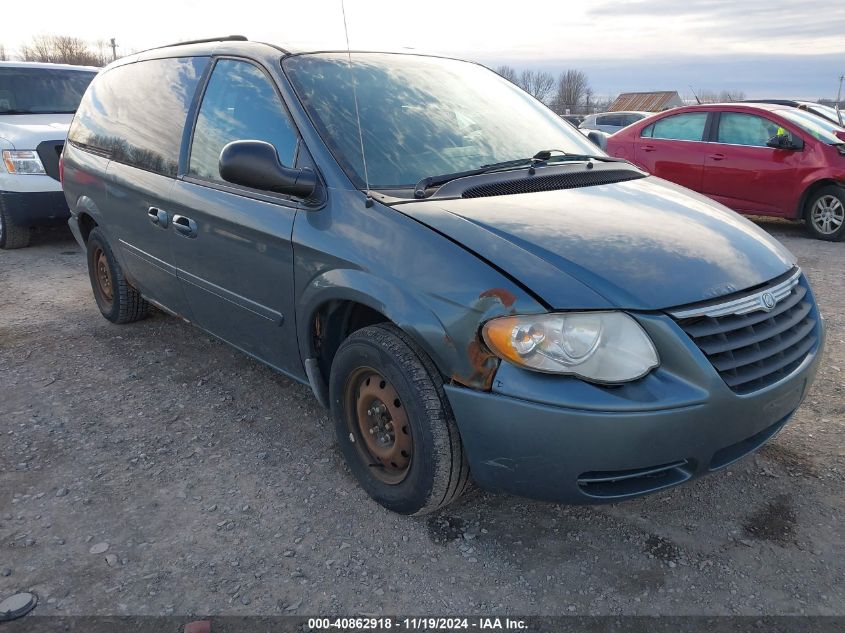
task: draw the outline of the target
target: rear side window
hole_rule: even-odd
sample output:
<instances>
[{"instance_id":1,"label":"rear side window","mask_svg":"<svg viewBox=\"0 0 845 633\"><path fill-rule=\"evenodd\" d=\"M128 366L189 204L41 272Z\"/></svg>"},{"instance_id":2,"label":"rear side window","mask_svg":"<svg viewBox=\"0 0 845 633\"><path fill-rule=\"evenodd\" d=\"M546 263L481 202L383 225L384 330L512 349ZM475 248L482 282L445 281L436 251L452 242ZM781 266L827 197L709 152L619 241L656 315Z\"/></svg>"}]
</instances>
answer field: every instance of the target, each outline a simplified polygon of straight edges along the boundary
<instances>
[{"instance_id":1,"label":"rear side window","mask_svg":"<svg viewBox=\"0 0 845 633\"><path fill-rule=\"evenodd\" d=\"M225 59L216 63L202 102L194 131L189 170L190 174L210 180L222 181L219 172L219 157L224 145L236 140L261 140L274 145L281 163L289 166L293 165L297 147L297 134L272 83L262 70L249 62Z\"/></svg>"},{"instance_id":2,"label":"rear side window","mask_svg":"<svg viewBox=\"0 0 845 633\"><path fill-rule=\"evenodd\" d=\"M182 136L188 110L208 58L193 57L149 60L117 67L104 73L94 81L80 106L69 133L69 140L74 143L106 154L116 161L149 171L172 177L177 175Z\"/></svg>"},{"instance_id":3,"label":"rear side window","mask_svg":"<svg viewBox=\"0 0 845 633\"><path fill-rule=\"evenodd\" d=\"M696 141L702 140L708 116L706 112L696 112L694 113L684 113L666 117L645 128L641 136L658 139Z\"/></svg>"},{"instance_id":4,"label":"rear side window","mask_svg":"<svg viewBox=\"0 0 845 633\"><path fill-rule=\"evenodd\" d=\"M787 134L786 130L775 123L759 116L729 112L722 112L719 119L718 138L719 143L749 146L765 147L768 141L780 132Z\"/></svg>"},{"instance_id":5,"label":"rear side window","mask_svg":"<svg viewBox=\"0 0 845 633\"><path fill-rule=\"evenodd\" d=\"M623 122L625 118L621 115L617 115L613 114L611 115L606 115L600 116L596 118L596 124L601 125L616 126L621 127L625 125Z\"/></svg>"}]
</instances>

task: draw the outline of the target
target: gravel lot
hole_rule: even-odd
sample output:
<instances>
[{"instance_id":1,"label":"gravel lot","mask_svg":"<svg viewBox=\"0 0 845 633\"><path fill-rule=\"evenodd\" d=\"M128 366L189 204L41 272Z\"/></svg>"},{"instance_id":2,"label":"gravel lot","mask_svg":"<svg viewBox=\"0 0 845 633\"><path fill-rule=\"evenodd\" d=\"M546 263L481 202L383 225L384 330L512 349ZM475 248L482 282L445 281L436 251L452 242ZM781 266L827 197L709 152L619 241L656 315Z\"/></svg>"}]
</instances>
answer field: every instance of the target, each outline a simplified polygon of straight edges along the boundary
<instances>
[{"instance_id":1,"label":"gravel lot","mask_svg":"<svg viewBox=\"0 0 845 633\"><path fill-rule=\"evenodd\" d=\"M403 518L381 509L360 491L335 448L330 421L306 387L295 384L180 321L160 314L130 326L113 326L100 317L91 294L83 256L66 230L39 233L31 248L0 254L0 598L21 589L39 593L38 614L455 614L845 614L845 441L845 245L809 240L797 226L767 220L761 223L796 253L813 284L830 332L820 377L797 416L770 445L724 472L668 492L620 504L596 507L566 507L474 491L435 518Z\"/></svg>"}]
</instances>

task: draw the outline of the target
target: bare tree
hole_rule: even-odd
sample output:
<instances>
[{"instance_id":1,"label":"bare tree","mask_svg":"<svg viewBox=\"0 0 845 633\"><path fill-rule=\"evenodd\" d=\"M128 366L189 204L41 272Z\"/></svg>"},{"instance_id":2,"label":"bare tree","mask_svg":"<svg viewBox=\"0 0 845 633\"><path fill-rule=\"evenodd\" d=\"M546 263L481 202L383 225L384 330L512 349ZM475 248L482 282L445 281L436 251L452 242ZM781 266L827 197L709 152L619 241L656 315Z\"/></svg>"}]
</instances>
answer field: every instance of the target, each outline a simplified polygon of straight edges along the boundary
<instances>
[{"instance_id":1,"label":"bare tree","mask_svg":"<svg viewBox=\"0 0 845 633\"><path fill-rule=\"evenodd\" d=\"M539 100L545 102L549 100L553 93L555 81L553 76L549 72L541 71L525 70L520 74L517 84L527 92Z\"/></svg>"},{"instance_id":2,"label":"bare tree","mask_svg":"<svg viewBox=\"0 0 845 633\"><path fill-rule=\"evenodd\" d=\"M593 96L593 92L589 84L588 76L582 71L571 69L565 71L560 74L557 82L557 91L552 103L553 109L559 114L565 113L568 108L571 112L584 106L589 106Z\"/></svg>"},{"instance_id":3,"label":"bare tree","mask_svg":"<svg viewBox=\"0 0 845 633\"><path fill-rule=\"evenodd\" d=\"M745 99L745 93L740 90L722 90L719 94L719 102L734 102L741 101Z\"/></svg>"},{"instance_id":4,"label":"bare tree","mask_svg":"<svg viewBox=\"0 0 845 633\"><path fill-rule=\"evenodd\" d=\"M102 66L109 62L102 47L98 50L94 50L82 39L70 36L49 35L35 36L30 44L26 44L21 47L21 56L24 61L29 61L83 65Z\"/></svg>"},{"instance_id":5,"label":"bare tree","mask_svg":"<svg viewBox=\"0 0 845 633\"><path fill-rule=\"evenodd\" d=\"M6 53L4 44L0 44L0 61L7 61L7 58L8 60Z\"/></svg>"},{"instance_id":6,"label":"bare tree","mask_svg":"<svg viewBox=\"0 0 845 633\"><path fill-rule=\"evenodd\" d=\"M516 70L512 67L508 65L501 65L495 69L495 72L504 78L513 83L518 85L518 80Z\"/></svg>"},{"instance_id":7,"label":"bare tree","mask_svg":"<svg viewBox=\"0 0 845 633\"><path fill-rule=\"evenodd\" d=\"M741 101L745 99L745 93L740 90L723 90L719 91L711 90L698 90L696 92L697 96L701 103L717 103Z\"/></svg>"},{"instance_id":8,"label":"bare tree","mask_svg":"<svg viewBox=\"0 0 845 633\"><path fill-rule=\"evenodd\" d=\"M604 96L594 96L594 99L589 109L594 112L606 112L614 102L618 95L614 94L609 94Z\"/></svg>"}]
</instances>

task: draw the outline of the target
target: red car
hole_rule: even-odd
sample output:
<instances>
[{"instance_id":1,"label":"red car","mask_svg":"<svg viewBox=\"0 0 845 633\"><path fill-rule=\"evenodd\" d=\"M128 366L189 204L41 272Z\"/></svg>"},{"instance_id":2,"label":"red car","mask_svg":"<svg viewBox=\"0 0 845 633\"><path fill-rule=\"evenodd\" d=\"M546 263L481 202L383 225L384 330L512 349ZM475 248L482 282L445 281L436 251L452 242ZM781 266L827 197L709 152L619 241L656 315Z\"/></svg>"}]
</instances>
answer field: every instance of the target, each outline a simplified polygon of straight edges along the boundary
<instances>
[{"instance_id":1,"label":"red car","mask_svg":"<svg viewBox=\"0 0 845 633\"><path fill-rule=\"evenodd\" d=\"M819 117L797 109L778 105L733 103L681 107L648 118L627 127L608 138L607 153L626 159L655 175L706 195L741 213L774 216L805 221L810 234L820 239L835 241L845 238L845 130Z\"/></svg>"}]
</instances>

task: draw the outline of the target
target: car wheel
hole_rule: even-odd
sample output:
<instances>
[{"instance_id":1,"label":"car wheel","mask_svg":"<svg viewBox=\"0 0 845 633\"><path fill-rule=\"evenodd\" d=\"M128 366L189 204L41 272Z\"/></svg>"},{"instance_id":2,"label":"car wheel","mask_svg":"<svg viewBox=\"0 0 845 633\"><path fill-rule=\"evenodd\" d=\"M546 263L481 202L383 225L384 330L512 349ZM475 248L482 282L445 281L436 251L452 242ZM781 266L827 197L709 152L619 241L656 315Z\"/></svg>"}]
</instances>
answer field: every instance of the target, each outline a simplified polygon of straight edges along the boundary
<instances>
[{"instance_id":1,"label":"car wheel","mask_svg":"<svg viewBox=\"0 0 845 633\"><path fill-rule=\"evenodd\" d=\"M432 361L404 332L390 324L379 324L356 331L342 343L332 363L330 382L331 409L338 439L347 464L365 491L381 505L398 513L420 515L435 511L458 498L467 486L469 471L457 426L443 388L442 379Z\"/></svg>"},{"instance_id":2,"label":"car wheel","mask_svg":"<svg viewBox=\"0 0 845 633\"><path fill-rule=\"evenodd\" d=\"M830 241L839 241L845 237L845 189L834 184L820 189L808 200L805 211L805 220L808 231L814 238Z\"/></svg>"},{"instance_id":3,"label":"car wheel","mask_svg":"<svg viewBox=\"0 0 845 633\"><path fill-rule=\"evenodd\" d=\"M3 199L0 196L0 248L5 249L14 249L26 247L30 244L31 231L30 227L20 226L14 223L9 216Z\"/></svg>"},{"instance_id":4,"label":"car wheel","mask_svg":"<svg viewBox=\"0 0 845 633\"><path fill-rule=\"evenodd\" d=\"M120 324L130 323L145 318L149 311L149 304L136 289L129 285L108 243L98 228L94 228L89 235L87 245L87 256L89 275L93 291L98 307L105 318L113 323Z\"/></svg>"}]
</instances>

